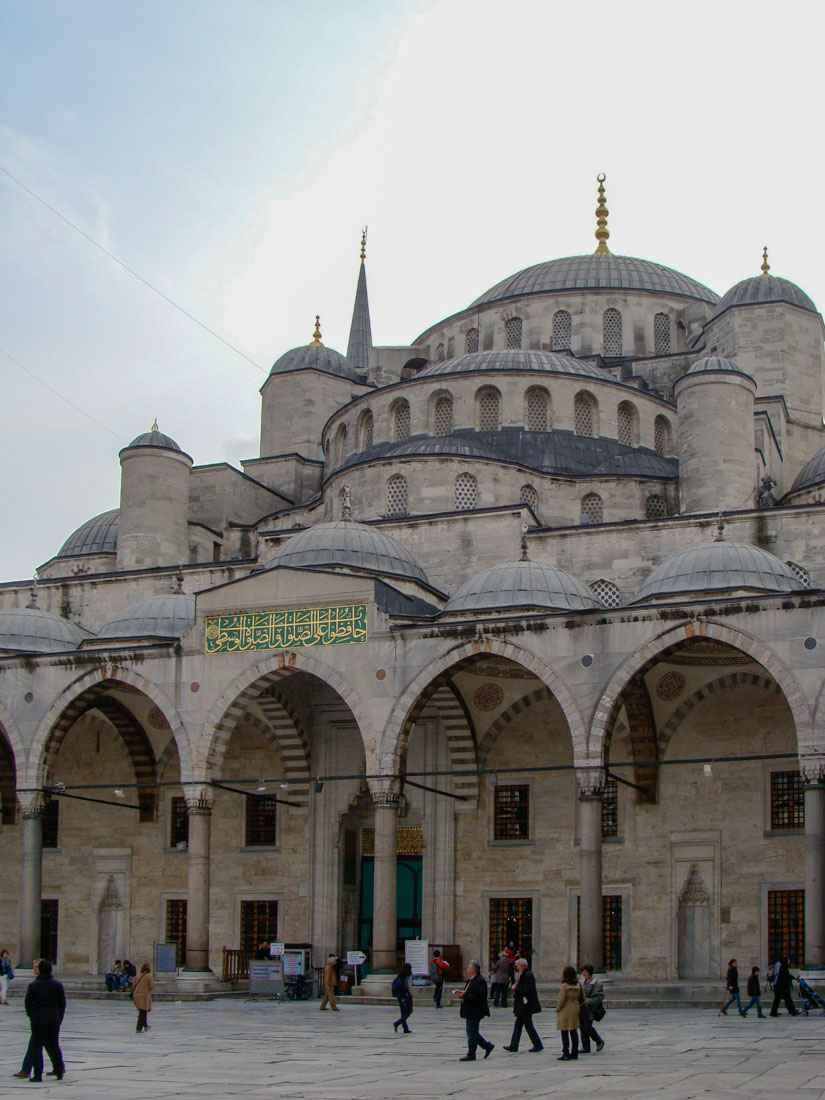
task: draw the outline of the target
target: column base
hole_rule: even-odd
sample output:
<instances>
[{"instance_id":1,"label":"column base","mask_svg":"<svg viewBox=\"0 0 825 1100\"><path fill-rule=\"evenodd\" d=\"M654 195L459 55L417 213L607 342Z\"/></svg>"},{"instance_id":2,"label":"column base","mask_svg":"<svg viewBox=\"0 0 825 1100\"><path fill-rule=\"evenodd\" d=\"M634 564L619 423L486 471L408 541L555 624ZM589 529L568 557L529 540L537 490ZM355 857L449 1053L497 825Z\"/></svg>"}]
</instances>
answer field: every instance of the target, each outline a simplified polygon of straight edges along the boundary
<instances>
[{"instance_id":1,"label":"column base","mask_svg":"<svg viewBox=\"0 0 825 1100\"><path fill-rule=\"evenodd\" d=\"M378 997L391 996L391 988L392 982L395 976L395 971L389 970L373 970L366 978L362 979L360 987L362 996L374 996Z\"/></svg>"}]
</instances>

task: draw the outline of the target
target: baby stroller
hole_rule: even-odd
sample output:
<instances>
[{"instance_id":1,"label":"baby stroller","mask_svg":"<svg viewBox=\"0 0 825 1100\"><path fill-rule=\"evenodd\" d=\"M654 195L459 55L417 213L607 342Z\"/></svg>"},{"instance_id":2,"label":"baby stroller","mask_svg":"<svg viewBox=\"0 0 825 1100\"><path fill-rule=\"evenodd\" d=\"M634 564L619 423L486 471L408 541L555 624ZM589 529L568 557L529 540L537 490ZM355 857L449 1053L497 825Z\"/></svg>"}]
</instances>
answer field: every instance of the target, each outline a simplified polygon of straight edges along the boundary
<instances>
[{"instance_id":1,"label":"baby stroller","mask_svg":"<svg viewBox=\"0 0 825 1100\"><path fill-rule=\"evenodd\" d=\"M802 1001L802 1009L806 1017L811 1011L815 1011L818 1008L822 1010L821 1015L825 1016L825 999L814 991L811 987L801 976L798 980L799 993Z\"/></svg>"}]
</instances>

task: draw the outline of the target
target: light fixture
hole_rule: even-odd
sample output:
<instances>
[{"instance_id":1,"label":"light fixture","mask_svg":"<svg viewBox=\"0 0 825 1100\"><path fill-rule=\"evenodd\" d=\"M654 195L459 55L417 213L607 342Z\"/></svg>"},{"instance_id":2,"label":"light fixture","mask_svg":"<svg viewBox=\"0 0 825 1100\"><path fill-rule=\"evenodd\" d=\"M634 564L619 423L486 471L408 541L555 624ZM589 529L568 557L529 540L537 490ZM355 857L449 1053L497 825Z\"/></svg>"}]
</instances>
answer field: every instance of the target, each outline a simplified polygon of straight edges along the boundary
<instances>
[{"instance_id":1,"label":"light fixture","mask_svg":"<svg viewBox=\"0 0 825 1100\"><path fill-rule=\"evenodd\" d=\"M703 772L706 777L711 777L713 773L712 772L712 767L711 763L705 763L703 766Z\"/></svg>"},{"instance_id":2,"label":"light fixture","mask_svg":"<svg viewBox=\"0 0 825 1100\"><path fill-rule=\"evenodd\" d=\"M266 785L265 780L262 776L259 780L259 784L257 788L257 792L261 793L266 791Z\"/></svg>"},{"instance_id":3,"label":"light fixture","mask_svg":"<svg viewBox=\"0 0 825 1100\"><path fill-rule=\"evenodd\" d=\"M316 794L320 794L323 790L324 784L320 778L316 778L314 785L314 790Z\"/></svg>"},{"instance_id":4,"label":"light fixture","mask_svg":"<svg viewBox=\"0 0 825 1100\"><path fill-rule=\"evenodd\" d=\"M286 781L280 783L280 790L288 794L289 792L289 783Z\"/></svg>"},{"instance_id":5,"label":"light fixture","mask_svg":"<svg viewBox=\"0 0 825 1100\"><path fill-rule=\"evenodd\" d=\"M114 796L120 799L122 799L125 797L124 790L119 787L114 789Z\"/></svg>"}]
</instances>

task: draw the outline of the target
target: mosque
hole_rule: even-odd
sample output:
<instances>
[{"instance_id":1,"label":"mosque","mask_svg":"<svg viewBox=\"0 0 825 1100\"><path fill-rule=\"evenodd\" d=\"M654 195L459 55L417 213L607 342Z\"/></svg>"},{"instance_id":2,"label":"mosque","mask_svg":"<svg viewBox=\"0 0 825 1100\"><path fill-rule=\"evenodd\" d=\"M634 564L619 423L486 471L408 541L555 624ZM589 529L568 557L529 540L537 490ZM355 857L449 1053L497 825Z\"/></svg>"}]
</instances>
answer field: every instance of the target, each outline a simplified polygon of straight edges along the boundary
<instances>
[{"instance_id":1,"label":"mosque","mask_svg":"<svg viewBox=\"0 0 825 1100\"><path fill-rule=\"evenodd\" d=\"M0 941L22 965L42 952L67 975L101 974L114 957L151 958L154 944L173 944L182 977L219 980L226 950L253 951L261 941L311 942L315 957L362 948L376 983L385 982L404 940L421 937L490 962L512 938L548 981L568 962L588 962L629 980L719 978L731 956L763 966L784 948L796 967L825 968L825 452L822 318L807 294L768 263L721 295L663 264L611 252L603 177L599 178L595 252L540 263L507 277L403 346L372 345L364 238L347 354L325 346L318 317L312 341L277 358L261 390L260 454L234 467L222 461L200 466L156 423L120 452L121 502L78 528L29 581L0 583L0 862Z\"/></svg>"}]
</instances>

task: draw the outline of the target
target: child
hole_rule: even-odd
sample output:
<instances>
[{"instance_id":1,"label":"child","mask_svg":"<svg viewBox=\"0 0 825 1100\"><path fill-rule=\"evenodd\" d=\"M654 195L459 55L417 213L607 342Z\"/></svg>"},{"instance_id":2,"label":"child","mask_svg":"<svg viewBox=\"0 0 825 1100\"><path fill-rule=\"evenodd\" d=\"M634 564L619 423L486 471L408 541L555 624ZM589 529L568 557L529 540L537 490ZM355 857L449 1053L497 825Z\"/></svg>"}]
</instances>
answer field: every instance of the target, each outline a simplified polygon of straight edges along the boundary
<instances>
[{"instance_id":1,"label":"child","mask_svg":"<svg viewBox=\"0 0 825 1100\"><path fill-rule=\"evenodd\" d=\"M747 994L751 999L742 1012L742 1016L745 1017L749 1009L755 1005L758 1013L758 1018L764 1018L760 996L760 991L759 966L754 966L747 981Z\"/></svg>"}]
</instances>

